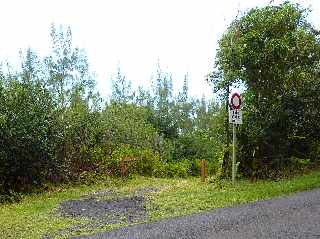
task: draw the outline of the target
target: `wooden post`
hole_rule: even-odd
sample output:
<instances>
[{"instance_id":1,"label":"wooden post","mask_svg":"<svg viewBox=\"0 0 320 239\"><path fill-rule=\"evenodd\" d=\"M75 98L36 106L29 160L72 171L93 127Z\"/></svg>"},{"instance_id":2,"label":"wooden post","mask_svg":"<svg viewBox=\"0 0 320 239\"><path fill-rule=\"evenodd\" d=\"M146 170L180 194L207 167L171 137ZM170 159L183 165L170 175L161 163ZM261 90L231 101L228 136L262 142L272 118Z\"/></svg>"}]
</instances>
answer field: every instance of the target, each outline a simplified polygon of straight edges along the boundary
<instances>
[{"instance_id":1,"label":"wooden post","mask_svg":"<svg viewBox=\"0 0 320 239\"><path fill-rule=\"evenodd\" d=\"M204 182L205 182L206 178L206 175L205 171L206 173L205 166L205 160L201 160L200 167L200 171L201 181Z\"/></svg>"},{"instance_id":2,"label":"wooden post","mask_svg":"<svg viewBox=\"0 0 320 239\"><path fill-rule=\"evenodd\" d=\"M126 173L125 164L125 159L123 158L121 158L120 163L120 176L123 177L124 177Z\"/></svg>"}]
</instances>

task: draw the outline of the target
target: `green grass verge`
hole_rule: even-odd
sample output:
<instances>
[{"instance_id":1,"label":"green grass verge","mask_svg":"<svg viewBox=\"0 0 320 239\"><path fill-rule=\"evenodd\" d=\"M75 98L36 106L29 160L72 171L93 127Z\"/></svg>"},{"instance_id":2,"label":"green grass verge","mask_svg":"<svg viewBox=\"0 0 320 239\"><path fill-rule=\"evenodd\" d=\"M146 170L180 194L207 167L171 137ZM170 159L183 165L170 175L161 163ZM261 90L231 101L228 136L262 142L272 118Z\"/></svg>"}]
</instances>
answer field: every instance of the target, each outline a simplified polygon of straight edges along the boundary
<instances>
[{"instance_id":1,"label":"green grass verge","mask_svg":"<svg viewBox=\"0 0 320 239\"><path fill-rule=\"evenodd\" d=\"M115 191L117 195L124 195L129 194L140 188L148 187L159 188L160 192L147 194L146 196L149 200L150 221L190 214L212 209L231 206L243 203L285 195L294 192L320 187L320 172L314 172L307 175L297 177L292 179L282 180L277 182L267 181L259 181L253 184L244 180L238 181L234 186L228 181L222 181L214 183L201 183L199 178L175 179L159 179L153 178L137 177L124 181L114 179L110 179L90 186L73 186L57 188L54 192L48 192L26 196L19 203L5 204L0 205L0 238L40 238L46 235L54 235L57 231L66 229L76 225L85 225L89 220L66 218L57 215L56 210L61 202L67 200L80 198L86 194L101 190L111 189ZM99 228L87 230L82 228L72 234L92 233L97 231L106 230L116 227L127 225L127 223L122 225L107 225ZM67 233L63 237L67 237L71 235Z\"/></svg>"},{"instance_id":2,"label":"green grass verge","mask_svg":"<svg viewBox=\"0 0 320 239\"><path fill-rule=\"evenodd\" d=\"M49 235L63 229L71 227L75 225L88 223L86 219L79 219L67 218L59 216L56 211L59 205L62 201L81 198L83 195L110 187L114 187L119 184L119 181L113 180L109 180L92 186L64 186L59 188L55 188L54 191L24 196L22 200L18 203L4 204L0 205L0 238L25 238L27 239L40 238L45 235Z\"/></svg>"},{"instance_id":3,"label":"green grass verge","mask_svg":"<svg viewBox=\"0 0 320 239\"><path fill-rule=\"evenodd\" d=\"M240 204L286 195L295 192L320 187L320 172L314 172L314 173L286 180L282 180L277 182L267 181L259 181L253 184L245 180L239 181L234 185L228 181L216 183L201 183L199 179L187 179L177 181L159 194L152 196L152 201L158 210L151 210L151 220L155 220L191 214L203 211L217 208L228 207Z\"/></svg>"}]
</instances>

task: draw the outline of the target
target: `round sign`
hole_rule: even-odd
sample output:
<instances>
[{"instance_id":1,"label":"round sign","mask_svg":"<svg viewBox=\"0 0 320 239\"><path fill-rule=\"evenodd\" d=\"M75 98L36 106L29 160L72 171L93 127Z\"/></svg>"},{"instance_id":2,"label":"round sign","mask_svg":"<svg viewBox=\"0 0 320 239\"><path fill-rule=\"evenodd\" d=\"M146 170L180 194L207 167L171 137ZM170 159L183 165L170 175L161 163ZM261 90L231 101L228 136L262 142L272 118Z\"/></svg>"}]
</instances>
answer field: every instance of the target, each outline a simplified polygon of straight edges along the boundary
<instances>
[{"instance_id":1,"label":"round sign","mask_svg":"<svg viewBox=\"0 0 320 239\"><path fill-rule=\"evenodd\" d=\"M231 97L231 108L234 109L240 109L241 103L241 99L239 94L237 93L233 93Z\"/></svg>"}]
</instances>

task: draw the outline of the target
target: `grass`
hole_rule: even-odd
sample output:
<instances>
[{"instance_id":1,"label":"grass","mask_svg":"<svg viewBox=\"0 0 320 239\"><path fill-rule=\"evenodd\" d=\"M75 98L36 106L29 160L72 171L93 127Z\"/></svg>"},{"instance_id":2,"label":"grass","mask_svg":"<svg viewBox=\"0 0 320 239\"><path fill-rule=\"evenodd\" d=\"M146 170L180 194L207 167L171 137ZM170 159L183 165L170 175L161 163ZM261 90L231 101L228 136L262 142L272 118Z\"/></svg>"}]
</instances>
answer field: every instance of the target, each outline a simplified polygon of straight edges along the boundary
<instances>
[{"instance_id":1,"label":"grass","mask_svg":"<svg viewBox=\"0 0 320 239\"><path fill-rule=\"evenodd\" d=\"M59 188L55 188L55 191L25 196L19 203L6 204L0 205L0 238L40 238L44 235L53 233L59 230L70 227L76 224L84 224L88 221L84 219L76 219L61 217L56 212L57 207L62 201L79 198L85 194L103 189L107 187L113 187L116 185L115 181L111 180L92 186L78 186L74 187L66 186Z\"/></svg>"},{"instance_id":2,"label":"grass","mask_svg":"<svg viewBox=\"0 0 320 239\"><path fill-rule=\"evenodd\" d=\"M314 172L314 173L287 180L282 180L278 182L266 181L259 181L254 184L244 180L238 182L234 185L227 181L218 183L201 183L199 179L192 179L180 180L163 191L160 194L152 196L152 200L159 210L153 210L151 213L151 220L157 220L163 218L167 218L186 215L212 209L232 206L244 203L253 202L264 199L269 199L274 197L286 195L295 192L320 187L320 172Z\"/></svg>"},{"instance_id":3,"label":"grass","mask_svg":"<svg viewBox=\"0 0 320 239\"><path fill-rule=\"evenodd\" d=\"M133 193L136 189L147 187L159 188L160 192L147 194L146 196L149 200L148 208L150 213L150 221L190 214L212 209L217 208L232 206L243 203L285 195L294 192L320 187L320 172L314 172L307 175L297 177L292 179L282 180L277 182L267 181L259 181L253 184L245 180L238 181L234 186L228 181L222 181L214 183L202 183L199 178L176 179L162 179L138 177L123 181L118 179L109 179L103 182L88 186L65 186L57 189L55 191L25 196L20 203L4 204L0 205L0 238L40 238L46 235L54 235L57 231L66 229L76 225L85 225L89 221L85 219L77 219L61 217L57 214L56 209L62 201L80 198L86 194L101 190L111 189L115 191L117 195L125 195ZM103 230L109 230L115 227L123 226L128 224L120 225L108 225L95 229L80 229L74 233L78 234L85 233L91 233ZM71 235L67 233L63 238Z\"/></svg>"}]
</instances>

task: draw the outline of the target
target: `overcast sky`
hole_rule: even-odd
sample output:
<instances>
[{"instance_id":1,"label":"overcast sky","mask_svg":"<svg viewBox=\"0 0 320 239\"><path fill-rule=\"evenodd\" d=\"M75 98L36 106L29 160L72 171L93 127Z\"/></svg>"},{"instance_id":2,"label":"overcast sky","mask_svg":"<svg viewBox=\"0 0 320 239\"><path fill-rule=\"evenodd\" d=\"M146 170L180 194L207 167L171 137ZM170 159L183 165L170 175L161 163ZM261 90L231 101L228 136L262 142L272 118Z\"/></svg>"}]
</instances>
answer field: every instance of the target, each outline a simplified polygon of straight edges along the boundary
<instances>
[{"instance_id":1,"label":"overcast sky","mask_svg":"<svg viewBox=\"0 0 320 239\"><path fill-rule=\"evenodd\" d=\"M184 74L188 73L190 81L190 94L197 96L205 95L211 96L211 90L204 80L204 76L212 69L218 40L228 25L236 16L238 9L243 13L250 8L258 6L265 6L271 0L223 0L219 1L211 0L57 0L19 0L0 0L1 5L0 24L1 35L0 40L0 60L17 61L19 49L32 48L41 56L47 54L50 46L49 29L51 23L70 25L72 30L74 46L86 49L91 69L97 74L98 89L103 96L110 95L110 79L115 73L119 63L126 77L133 82L134 88L139 85L148 86L151 75L155 72L157 63L159 58L161 68L173 75L174 85L176 89L181 87ZM310 18L314 25L319 28L320 0L299 0L294 2L313 9ZM275 0L274 5L284 2Z\"/></svg>"}]
</instances>

